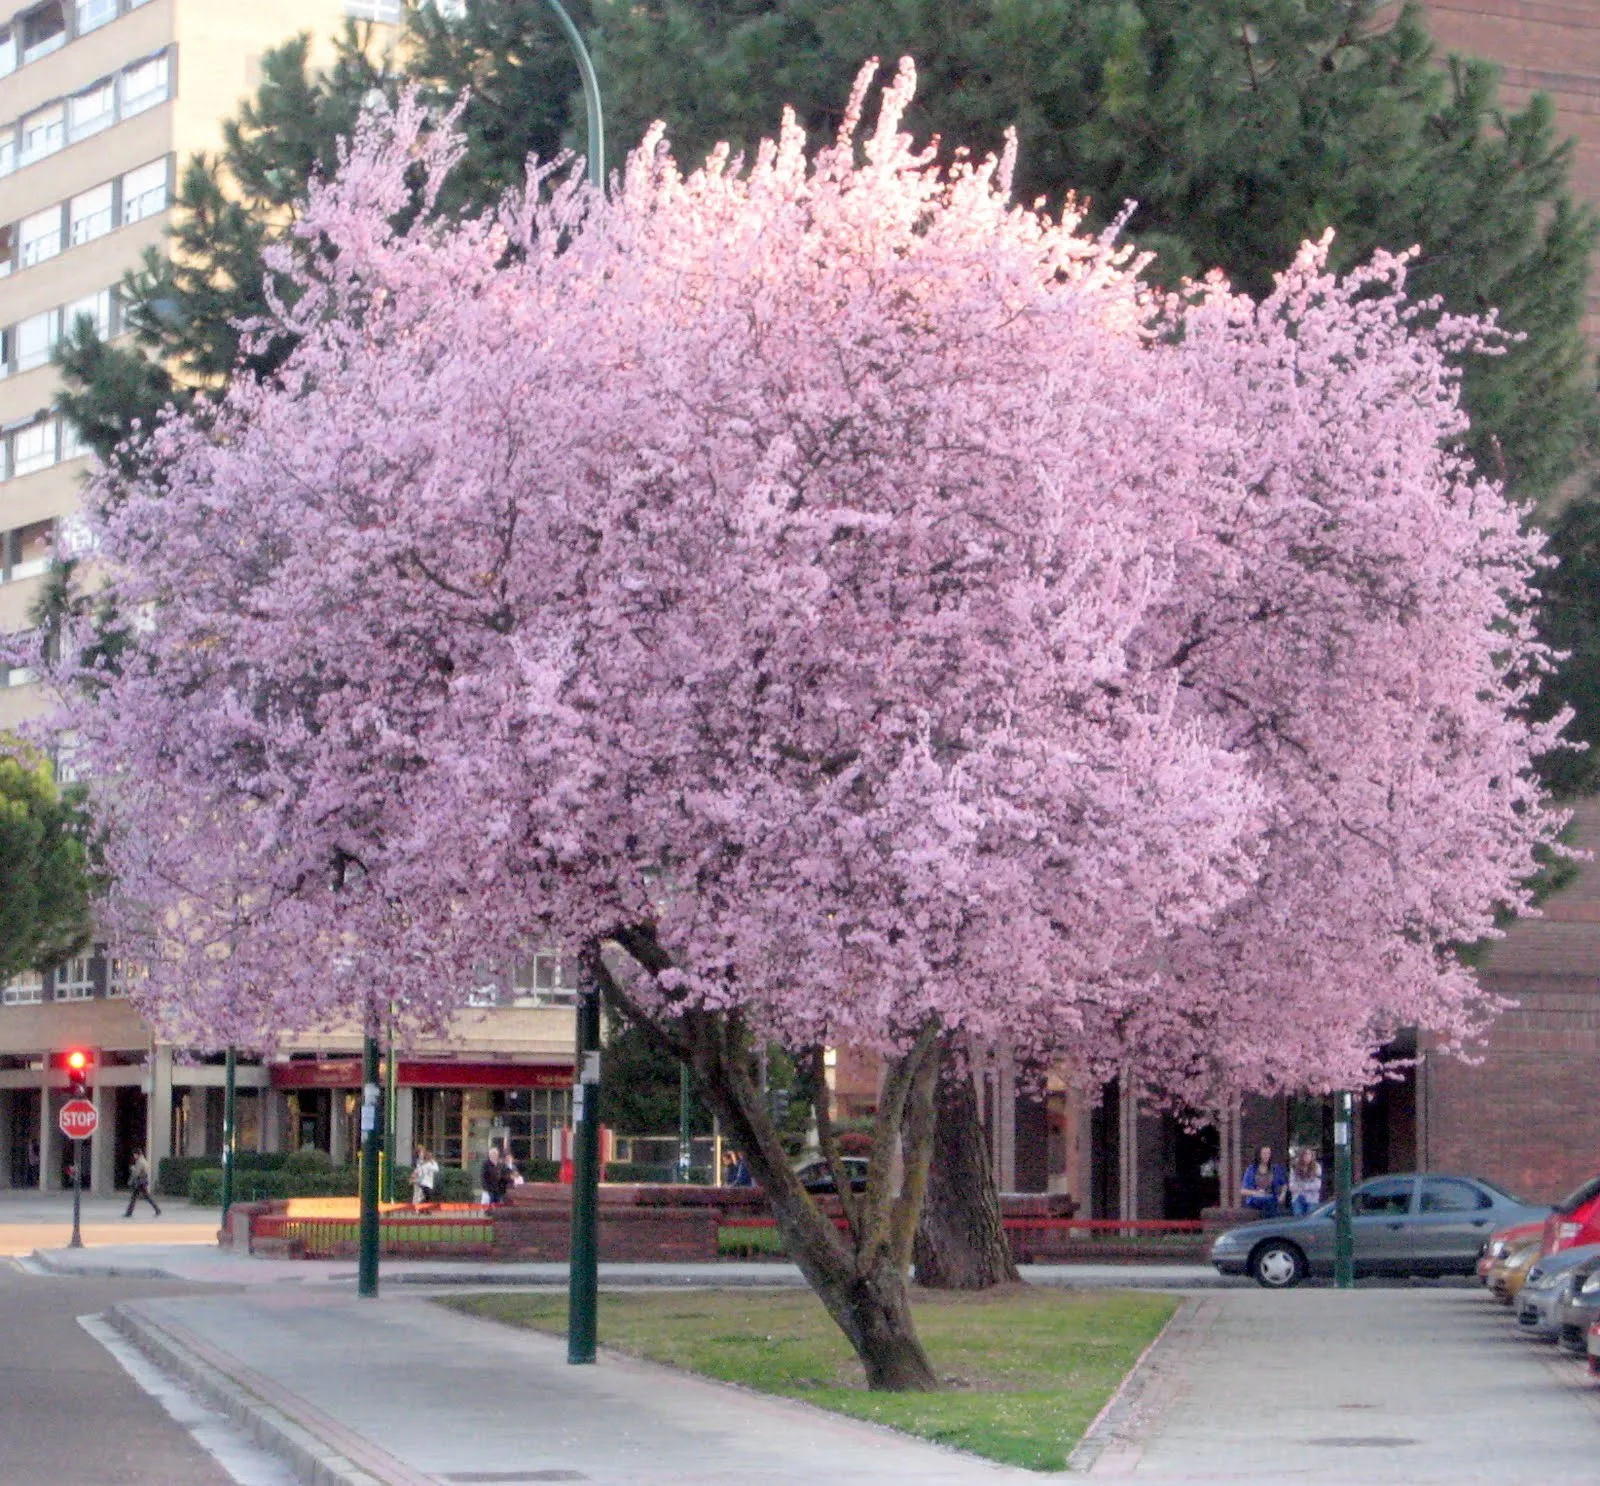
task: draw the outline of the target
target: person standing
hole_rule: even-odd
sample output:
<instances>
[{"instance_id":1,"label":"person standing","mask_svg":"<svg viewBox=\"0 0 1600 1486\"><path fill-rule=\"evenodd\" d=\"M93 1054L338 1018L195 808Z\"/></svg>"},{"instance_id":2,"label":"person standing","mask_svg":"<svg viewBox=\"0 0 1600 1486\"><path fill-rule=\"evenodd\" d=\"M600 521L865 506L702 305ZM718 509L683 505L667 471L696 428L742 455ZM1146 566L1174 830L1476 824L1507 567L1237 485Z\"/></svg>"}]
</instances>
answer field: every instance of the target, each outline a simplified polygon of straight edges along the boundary
<instances>
[{"instance_id":1,"label":"person standing","mask_svg":"<svg viewBox=\"0 0 1600 1486\"><path fill-rule=\"evenodd\" d=\"M133 1216L136 1204L142 1198L152 1207L155 1218L162 1215L150 1192L150 1168L144 1152L136 1149L129 1171L130 1198L124 1217L129 1219Z\"/></svg>"},{"instance_id":2,"label":"person standing","mask_svg":"<svg viewBox=\"0 0 1600 1486\"><path fill-rule=\"evenodd\" d=\"M485 1205L497 1205L502 1201L511 1179L499 1145L491 1145L481 1168L482 1198Z\"/></svg>"},{"instance_id":3,"label":"person standing","mask_svg":"<svg viewBox=\"0 0 1600 1486\"><path fill-rule=\"evenodd\" d=\"M1242 1204L1260 1218L1276 1217L1287 1186L1287 1175L1282 1166L1274 1162L1272 1147L1264 1145L1258 1148L1256 1159L1244 1174L1240 1194Z\"/></svg>"},{"instance_id":4,"label":"person standing","mask_svg":"<svg viewBox=\"0 0 1600 1486\"><path fill-rule=\"evenodd\" d=\"M416 1161L411 1174L413 1207L435 1202L439 1166L426 1147L419 1147Z\"/></svg>"},{"instance_id":5,"label":"person standing","mask_svg":"<svg viewBox=\"0 0 1600 1486\"><path fill-rule=\"evenodd\" d=\"M1303 1217L1322 1202L1323 1171L1315 1151L1310 1146L1302 1146L1294 1156L1289 1173L1288 1188L1290 1211L1294 1217Z\"/></svg>"}]
</instances>

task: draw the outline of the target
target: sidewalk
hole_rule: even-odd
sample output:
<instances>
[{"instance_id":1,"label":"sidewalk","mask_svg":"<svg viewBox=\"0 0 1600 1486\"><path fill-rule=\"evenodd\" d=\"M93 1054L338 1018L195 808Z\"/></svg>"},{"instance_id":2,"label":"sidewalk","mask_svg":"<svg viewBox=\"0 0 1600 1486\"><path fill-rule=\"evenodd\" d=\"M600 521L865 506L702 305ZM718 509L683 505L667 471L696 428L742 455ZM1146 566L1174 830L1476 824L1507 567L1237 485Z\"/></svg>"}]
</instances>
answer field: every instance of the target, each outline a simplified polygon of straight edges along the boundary
<instances>
[{"instance_id":1,"label":"sidewalk","mask_svg":"<svg viewBox=\"0 0 1600 1486\"><path fill-rule=\"evenodd\" d=\"M339 1486L415 1486L438 1481L580 1481L599 1486L870 1486L988 1486L1039 1480L1035 1473L999 1466L872 1426L604 1352L593 1367L570 1367L562 1340L475 1320L405 1294L367 1302L322 1290L284 1287L236 1295L130 1302L112 1309L108 1319L170 1372L174 1370L291 1459L302 1479Z\"/></svg>"},{"instance_id":2,"label":"sidewalk","mask_svg":"<svg viewBox=\"0 0 1600 1486\"><path fill-rule=\"evenodd\" d=\"M292 1283L313 1286L355 1285L356 1267L352 1260L303 1260L255 1258L199 1243L161 1245L153 1239L149 1243L35 1250L32 1262L52 1273L172 1279L235 1285ZM380 1267L380 1286L567 1287L568 1271L566 1263L514 1263L467 1260L409 1260L385 1258ZM628 1288L659 1285L790 1287L805 1284L796 1266L786 1263L723 1261L711 1264L661 1263L602 1263L599 1268L601 1286ZM1086 1288L1214 1289L1237 1288L1251 1282L1220 1276L1208 1265L1038 1264L1022 1267L1028 1283Z\"/></svg>"}]
</instances>

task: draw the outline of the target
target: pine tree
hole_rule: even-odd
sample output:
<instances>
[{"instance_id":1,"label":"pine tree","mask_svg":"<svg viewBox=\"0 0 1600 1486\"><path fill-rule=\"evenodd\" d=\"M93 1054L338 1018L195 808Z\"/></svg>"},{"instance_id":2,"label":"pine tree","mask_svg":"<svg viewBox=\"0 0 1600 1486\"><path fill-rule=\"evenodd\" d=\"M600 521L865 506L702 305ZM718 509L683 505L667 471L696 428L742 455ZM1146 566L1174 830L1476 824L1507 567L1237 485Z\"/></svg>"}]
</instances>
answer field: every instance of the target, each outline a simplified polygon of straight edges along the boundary
<instances>
[{"instance_id":1,"label":"pine tree","mask_svg":"<svg viewBox=\"0 0 1600 1486\"><path fill-rule=\"evenodd\" d=\"M1406 5L1387 27L1372 0L727 0L600 0L596 48L617 134L631 139L654 117L665 118L678 158L692 160L722 139L746 148L790 102L808 129L830 134L861 58L914 56L922 79L913 131L997 150L1008 126L1019 133L1018 197L1089 200L1092 220L1107 224L1133 202L1125 234L1158 254L1150 273L1166 284L1219 267L1239 287L1262 294L1302 240L1336 229L1335 266L1361 261L1377 246L1421 249L1411 286L1462 313L1498 308L1502 325L1524 338L1466 368L1475 456L1525 500L1546 500L1574 469L1594 392L1581 321L1595 219L1568 195L1570 145L1557 137L1549 100L1537 98L1518 114L1501 113L1492 66L1435 56L1418 5Z\"/></svg>"}]
</instances>

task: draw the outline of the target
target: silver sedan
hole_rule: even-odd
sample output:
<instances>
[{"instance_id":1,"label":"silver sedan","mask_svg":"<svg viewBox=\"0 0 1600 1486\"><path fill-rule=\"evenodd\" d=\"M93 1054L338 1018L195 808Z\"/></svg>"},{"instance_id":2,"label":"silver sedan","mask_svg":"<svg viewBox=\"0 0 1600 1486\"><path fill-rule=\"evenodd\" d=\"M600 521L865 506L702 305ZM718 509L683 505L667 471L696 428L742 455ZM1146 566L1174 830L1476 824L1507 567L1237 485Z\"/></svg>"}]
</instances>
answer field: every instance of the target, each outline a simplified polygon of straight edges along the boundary
<instances>
[{"instance_id":1,"label":"silver sedan","mask_svg":"<svg viewBox=\"0 0 1600 1486\"><path fill-rule=\"evenodd\" d=\"M1549 1209L1528 1204L1481 1178L1428 1173L1388 1175L1371 1179L1353 1188L1351 1206L1356 1276L1470 1274L1491 1233L1513 1224L1542 1220ZM1250 1275L1266 1288L1289 1288L1311 1275L1332 1275L1334 1264L1334 1203L1328 1202L1299 1219L1268 1219L1223 1232L1213 1243L1210 1260L1222 1274Z\"/></svg>"}]
</instances>

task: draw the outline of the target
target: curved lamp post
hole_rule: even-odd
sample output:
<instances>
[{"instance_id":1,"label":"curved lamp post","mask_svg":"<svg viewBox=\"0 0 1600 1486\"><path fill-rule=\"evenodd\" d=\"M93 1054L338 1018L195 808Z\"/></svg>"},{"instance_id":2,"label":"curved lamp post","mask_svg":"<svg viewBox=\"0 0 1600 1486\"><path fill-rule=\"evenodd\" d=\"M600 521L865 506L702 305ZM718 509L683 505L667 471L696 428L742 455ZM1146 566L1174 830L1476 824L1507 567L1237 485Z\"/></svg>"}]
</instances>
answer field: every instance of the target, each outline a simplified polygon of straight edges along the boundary
<instances>
[{"instance_id":1,"label":"curved lamp post","mask_svg":"<svg viewBox=\"0 0 1600 1486\"><path fill-rule=\"evenodd\" d=\"M597 1330L597 1220L599 1168L600 999L593 977L585 971L578 999L576 1037L576 1078L573 1094L574 1149L567 1361L571 1364L589 1364L595 1362ZM560 0L547 0L570 44L581 74L587 113L588 180L599 191L605 190L603 113L597 77L583 37Z\"/></svg>"}]
</instances>

